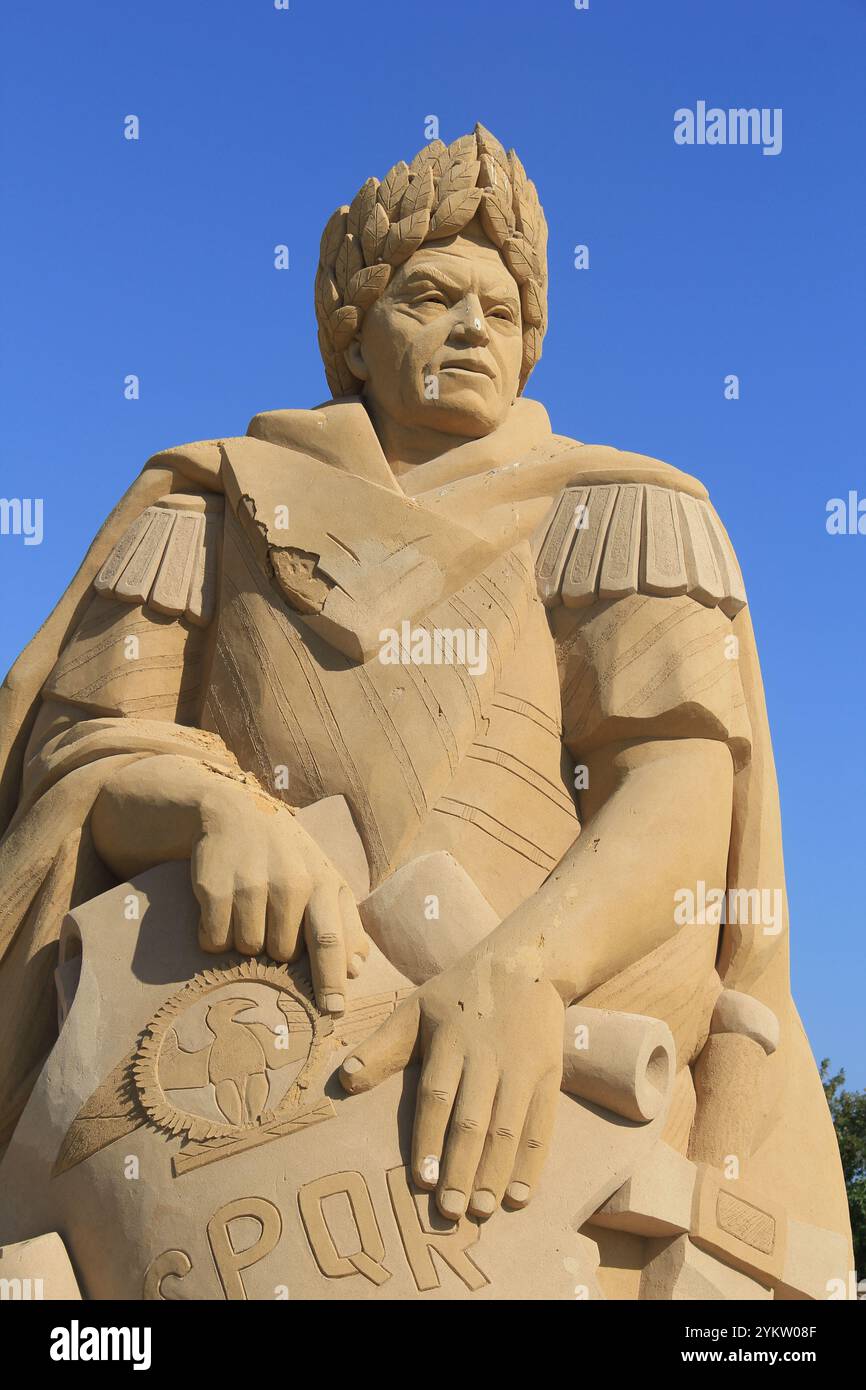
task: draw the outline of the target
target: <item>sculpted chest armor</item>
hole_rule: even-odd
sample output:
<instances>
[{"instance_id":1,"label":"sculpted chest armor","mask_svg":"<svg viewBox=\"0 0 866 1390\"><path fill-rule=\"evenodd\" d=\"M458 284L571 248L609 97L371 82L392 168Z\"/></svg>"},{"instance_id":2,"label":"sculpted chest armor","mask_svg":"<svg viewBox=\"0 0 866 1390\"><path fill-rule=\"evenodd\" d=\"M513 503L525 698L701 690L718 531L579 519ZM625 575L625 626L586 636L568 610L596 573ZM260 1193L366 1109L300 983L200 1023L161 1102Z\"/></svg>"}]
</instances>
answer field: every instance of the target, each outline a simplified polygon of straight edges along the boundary
<instances>
[{"instance_id":1,"label":"sculpted chest armor","mask_svg":"<svg viewBox=\"0 0 866 1390\"><path fill-rule=\"evenodd\" d=\"M451 850L501 916L535 889L571 844L580 828L562 750L558 676L546 614L536 595L531 554L525 542L493 558L447 596L420 609L392 606L374 637L380 649L361 664L337 650L288 602L275 577L267 574L233 515L225 529L219 626L204 718L266 786L280 785L276 769L283 768L287 799L303 806L333 794L345 795L366 851L374 886L407 860L435 850ZM474 664L459 659L461 643L476 651ZM339 536L339 513L331 523Z\"/></svg>"}]
</instances>

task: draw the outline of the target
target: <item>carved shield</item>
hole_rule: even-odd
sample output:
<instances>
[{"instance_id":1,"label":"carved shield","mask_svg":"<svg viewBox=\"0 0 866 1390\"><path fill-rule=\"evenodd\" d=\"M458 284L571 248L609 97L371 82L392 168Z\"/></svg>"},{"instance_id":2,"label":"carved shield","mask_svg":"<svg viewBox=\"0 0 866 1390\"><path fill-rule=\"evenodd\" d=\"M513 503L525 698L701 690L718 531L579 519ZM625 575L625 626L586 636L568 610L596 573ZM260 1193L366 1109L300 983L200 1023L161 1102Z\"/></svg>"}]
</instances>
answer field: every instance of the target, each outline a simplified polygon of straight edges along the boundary
<instances>
[{"instance_id":1,"label":"carved shield","mask_svg":"<svg viewBox=\"0 0 866 1390\"><path fill-rule=\"evenodd\" d=\"M499 1211L486 1225L465 1217L456 1225L440 1217L430 1196L414 1190L407 1170L416 1078L414 1067L362 1096L346 1097L334 1075L345 1054L382 1021L411 987L375 949L360 978L349 982L345 1017L335 1021L318 1014L306 968L202 953L197 944L198 911L185 863L152 870L77 909L66 921L61 946L63 979L73 973L79 940L82 965L72 1004L0 1168L0 1222L10 1242L55 1229L65 1242L85 1297L105 1299L501 1299L602 1297L591 1267L593 1246L578 1231L658 1138L665 1111L646 1125L616 1119L586 1102L562 1094L554 1148L534 1201L522 1212Z\"/></svg>"}]
</instances>

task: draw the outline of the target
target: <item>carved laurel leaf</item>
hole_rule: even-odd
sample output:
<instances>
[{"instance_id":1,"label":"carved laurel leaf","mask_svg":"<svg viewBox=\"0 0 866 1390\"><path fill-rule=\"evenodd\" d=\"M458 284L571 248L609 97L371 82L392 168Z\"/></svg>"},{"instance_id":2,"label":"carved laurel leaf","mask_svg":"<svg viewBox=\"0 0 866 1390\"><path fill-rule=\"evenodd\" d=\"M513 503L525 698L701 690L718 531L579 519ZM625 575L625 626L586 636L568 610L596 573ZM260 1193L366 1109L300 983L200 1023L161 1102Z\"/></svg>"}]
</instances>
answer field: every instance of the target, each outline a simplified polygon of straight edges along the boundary
<instances>
[{"instance_id":1,"label":"carved laurel leaf","mask_svg":"<svg viewBox=\"0 0 866 1390\"><path fill-rule=\"evenodd\" d=\"M363 266L363 257L361 249L353 233L347 232L338 253L335 265L335 281L341 293L345 299L347 285L352 276Z\"/></svg>"},{"instance_id":2,"label":"carved laurel leaf","mask_svg":"<svg viewBox=\"0 0 866 1390\"><path fill-rule=\"evenodd\" d=\"M479 183L485 187L491 187L499 191L507 202L510 209L513 199L512 184L506 166L497 162L489 153L481 156L481 165L479 177Z\"/></svg>"},{"instance_id":3,"label":"carved laurel leaf","mask_svg":"<svg viewBox=\"0 0 866 1390\"><path fill-rule=\"evenodd\" d=\"M524 325L537 328L543 327L545 314L544 303L540 287L537 281L530 279L521 285L520 289L522 313Z\"/></svg>"},{"instance_id":4,"label":"carved laurel leaf","mask_svg":"<svg viewBox=\"0 0 866 1390\"><path fill-rule=\"evenodd\" d=\"M384 242L390 226L389 215L385 207L377 201L361 232L361 240L365 261L369 267L381 261Z\"/></svg>"},{"instance_id":5,"label":"carved laurel leaf","mask_svg":"<svg viewBox=\"0 0 866 1390\"><path fill-rule=\"evenodd\" d=\"M323 361L329 385L333 391L332 374L335 362L335 356L329 320L320 319L317 335L318 345Z\"/></svg>"},{"instance_id":6,"label":"carved laurel leaf","mask_svg":"<svg viewBox=\"0 0 866 1390\"><path fill-rule=\"evenodd\" d=\"M354 305L347 305L337 310L330 321L334 346L339 351L348 346L360 323L360 312Z\"/></svg>"},{"instance_id":7,"label":"carved laurel leaf","mask_svg":"<svg viewBox=\"0 0 866 1390\"><path fill-rule=\"evenodd\" d=\"M453 194L475 187L480 167L480 162L476 160L468 164L455 163L449 166L438 181L436 191L437 203L441 204L445 198Z\"/></svg>"},{"instance_id":8,"label":"carved laurel leaf","mask_svg":"<svg viewBox=\"0 0 866 1390\"><path fill-rule=\"evenodd\" d=\"M474 133L457 138L448 145L448 153L451 161L462 162L474 160L477 156L477 142Z\"/></svg>"},{"instance_id":9,"label":"carved laurel leaf","mask_svg":"<svg viewBox=\"0 0 866 1390\"><path fill-rule=\"evenodd\" d=\"M386 287L391 276L392 268L386 262L366 267L356 273L349 282L347 296L351 303L361 309L365 309L376 300Z\"/></svg>"},{"instance_id":10,"label":"carved laurel leaf","mask_svg":"<svg viewBox=\"0 0 866 1390\"><path fill-rule=\"evenodd\" d=\"M531 244L535 239L535 227L533 209L530 201L523 192L519 197L517 210L518 214L517 220L519 231Z\"/></svg>"},{"instance_id":11,"label":"carved laurel leaf","mask_svg":"<svg viewBox=\"0 0 866 1390\"><path fill-rule=\"evenodd\" d=\"M537 245L545 229L543 216L535 185L528 179L521 193L521 220L525 225L520 229L531 238L533 245Z\"/></svg>"},{"instance_id":12,"label":"carved laurel leaf","mask_svg":"<svg viewBox=\"0 0 866 1390\"><path fill-rule=\"evenodd\" d=\"M424 209L399 220L391 226L386 238L383 250L383 259L393 266L402 264L421 245L428 233L430 225L430 215L428 210Z\"/></svg>"},{"instance_id":13,"label":"carved laurel leaf","mask_svg":"<svg viewBox=\"0 0 866 1390\"><path fill-rule=\"evenodd\" d=\"M524 384L535 364L540 360L542 353L542 334L538 328L530 326L524 329L523 338L523 349L521 371L521 386Z\"/></svg>"},{"instance_id":14,"label":"carved laurel leaf","mask_svg":"<svg viewBox=\"0 0 866 1390\"><path fill-rule=\"evenodd\" d=\"M325 267L320 267L316 280L316 303L320 317L328 318L341 304L341 298L332 274Z\"/></svg>"},{"instance_id":15,"label":"carved laurel leaf","mask_svg":"<svg viewBox=\"0 0 866 1390\"><path fill-rule=\"evenodd\" d=\"M508 152L507 161L515 191L519 194L523 191L527 183L527 179L524 166L516 152L513 149Z\"/></svg>"},{"instance_id":16,"label":"carved laurel leaf","mask_svg":"<svg viewBox=\"0 0 866 1390\"><path fill-rule=\"evenodd\" d=\"M318 334L319 346L325 369L327 384L335 397L354 393L358 387L358 383L348 366L342 354L335 351L329 331L320 327Z\"/></svg>"},{"instance_id":17,"label":"carved laurel leaf","mask_svg":"<svg viewBox=\"0 0 866 1390\"><path fill-rule=\"evenodd\" d=\"M434 175L434 178L438 180L447 170L450 166L451 160L447 147L444 146L441 141L435 142L440 147L432 156L430 160L430 167Z\"/></svg>"},{"instance_id":18,"label":"carved laurel leaf","mask_svg":"<svg viewBox=\"0 0 866 1390\"><path fill-rule=\"evenodd\" d=\"M389 172L379 186L377 198L385 210L390 220L396 220L401 199L407 187L409 179L409 169L404 161L399 161Z\"/></svg>"},{"instance_id":19,"label":"carved laurel leaf","mask_svg":"<svg viewBox=\"0 0 866 1390\"><path fill-rule=\"evenodd\" d=\"M489 154L496 160L505 166L508 162L506 152L503 146L495 136L485 127L481 123L477 123L475 129L478 147L481 152Z\"/></svg>"},{"instance_id":20,"label":"carved laurel leaf","mask_svg":"<svg viewBox=\"0 0 866 1390\"><path fill-rule=\"evenodd\" d=\"M523 165L514 151L510 151L508 159L509 168L512 180L513 196L513 207L518 230L527 235L531 236L531 228L527 227L523 214L527 211L526 192L526 177Z\"/></svg>"},{"instance_id":21,"label":"carved laurel leaf","mask_svg":"<svg viewBox=\"0 0 866 1390\"><path fill-rule=\"evenodd\" d=\"M475 187L454 193L444 199L437 208L430 223L429 239L440 239L454 234L463 229L475 214L482 197L482 189Z\"/></svg>"},{"instance_id":22,"label":"carved laurel leaf","mask_svg":"<svg viewBox=\"0 0 866 1390\"><path fill-rule=\"evenodd\" d=\"M515 226L510 202L498 188L488 187L483 190L483 196L479 206L479 216L485 231L495 245L500 246L515 232Z\"/></svg>"},{"instance_id":23,"label":"carved laurel leaf","mask_svg":"<svg viewBox=\"0 0 866 1390\"><path fill-rule=\"evenodd\" d=\"M541 256L547 245L548 231L546 222L535 185L531 180L527 182L527 192L529 193L533 209L533 220L535 232L533 242Z\"/></svg>"},{"instance_id":24,"label":"carved laurel leaf","mask_svg":"<svg viewBox=\"0 0 866 1390\"><path fill-rule=\"evenodd\" d=\"M347 220L347 232L356 238L360 238L360 232L369 217L376 200L379 184L377 179L371 177L363 184L350 205Z\"/></svg>"},{"instance_id":25,"label":"carved laurel leaf","mask_svg":"<svg viewBox=\"0 0 866 1390\"><path fill-rule=\"evenodd\" d=\"M320 260L323 266L333 268L338 252L342 244L347 228L348 205L336 209L329 219L323 232L320 244Z\"/></svg>"},{"instance_id":26,"label":"carved laurel leaf","mask_svg":"<svg viewBox=\"0 0 866 1390\"><path fill-rule=\"evenodd\" d=\"M540 207L535 186L524 177L515 181L515 210L517 214L518 228L534 245L538 239L540 224L542 220Z\"/></svg>"},{"instance_id":27,"label":"carved laurel leaf","mask_svg":"<svg viewBox=\"0 0 866 1390\"><path fill-rule=\"evenodd\" d=\"M434 139L426 144L416 155L409 165L410 173L419 173L426 165L431 163L442 154L447 152L446 147L440 139Z\"/></svg>"},{"instance_id":28,"label":"carved laurel leaf","mask_svg":"<svg viewBox=\"0 0 866 1390\"><path fill-rule=\"evenodd\" d=\"M529 241L521 233L516 233L504 242L501 249L510 268L518 283L523 284L526 280L534 278L540 280L541 276L538 259Z\"/></svg>"},{"instance_id":29,"label":"carved laurel leaf","mask_svg":"<svg viewBox=\"0 0 866 1390\"><path fill-rule=\"evenodd\" d=\"M412 176L404 193L400 205L399 214L400 218L404 219L419 211L429 210L432 206L434 190L433 173L428 163L416 175Z\"/></svg>"}]
</instances>

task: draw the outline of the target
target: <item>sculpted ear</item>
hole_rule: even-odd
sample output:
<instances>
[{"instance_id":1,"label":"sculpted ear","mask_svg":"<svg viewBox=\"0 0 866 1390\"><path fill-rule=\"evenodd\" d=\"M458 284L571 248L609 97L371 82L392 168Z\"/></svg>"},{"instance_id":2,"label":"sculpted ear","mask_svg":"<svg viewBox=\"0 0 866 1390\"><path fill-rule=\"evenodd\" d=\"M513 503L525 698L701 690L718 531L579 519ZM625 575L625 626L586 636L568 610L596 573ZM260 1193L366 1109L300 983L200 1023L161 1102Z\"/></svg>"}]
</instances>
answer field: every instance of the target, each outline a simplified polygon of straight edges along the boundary
<instances>
[{"instance_id":1,"label":"sculpted ear","mask_svg":"<svg viewBox=\"0 0 866 1390\"><path fill-rule=\"evenodd\" d=\"M345 360L350 370L357 379L367 381L369 373L364 358L360 338L356 336L345 350L344 354Z\"/></svg>"}]
</instances>

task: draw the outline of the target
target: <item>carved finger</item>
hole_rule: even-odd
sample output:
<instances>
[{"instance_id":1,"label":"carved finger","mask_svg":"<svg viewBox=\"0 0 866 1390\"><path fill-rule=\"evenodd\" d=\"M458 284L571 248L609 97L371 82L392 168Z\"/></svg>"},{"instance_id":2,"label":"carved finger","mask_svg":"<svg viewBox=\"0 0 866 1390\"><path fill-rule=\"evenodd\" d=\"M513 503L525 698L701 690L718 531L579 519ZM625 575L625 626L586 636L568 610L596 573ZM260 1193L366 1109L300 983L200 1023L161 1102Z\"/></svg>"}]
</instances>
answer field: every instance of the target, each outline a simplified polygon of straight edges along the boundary
<instances>
[{"instance_id":1,"label":"carved finger","mask_svg":"<svg viewBox=\"0 0 866 1390\"><path fill-rule=\"evenodd\" d=\"M481 1160L479 1164L469 1205L473 1215L486 1218L493 1214L501 1201L514 1168L518 1148L527 1115L530 1095L526 1087L503 1079L497 1093Z\"/></svg>"},{"instance_id":2,"label":"carved finger","mask_svg":"<svg viewBox=\"0 0 866 1390\"><path fill-rule=\"evenodd\" d=\"M266 882L257 878L242 878L236 877L232 913L232 931L235 949L244 955L258 955L264 951L268 894Z\"/></svg>"},{"instance_id":3,"label":"carved finger","mask_svg":"<svg viewBox=\"0 0 866 1390\"><path fill-rule=\"evenodd\" d=\"M355 900L348 886L342 885L339 891L339 899L342 919L347 962L347 971L350 978L355 978L359 975L370 949L370 942L364 930Z\"/></svg>"},{"instance_id":4,"label":"carved finger","mask_svg":"<svg viewBox=\"0 0 866 1390\"><path fill-rule=\"evenodd\" d=\"M204 836L194 848L190 865L192 889L201 910L198 938L201 949L210 953L223 953L231 948L231 926L233 874L227 869L215 846L208 838Z\"/></svg>"},{"instance_id":5,"label":"carved finger","mask_svg":"<svg viewBox=\"0 0 866 1390\"><path fill-rule=\"evenodd\" d=\"M524 1207L531 1198L551 1143L560 1089L560 1076L554 1071L543 1079L537 1087L529 1107L520 1141L514 1167L504 1198L507 1205L516 1208Z\"/></svg>"},{"instance_id":6,"label":"carved finger","mask_svg":"<svg viewBox=\"0 0 866 1390\"><path fill-rule=\"evenodd\" d=\"M416 996L412 996L396 1008L389 1018L344 1061L339 1073L341 1083L346 1091L356 1094L370 1089L408 1065L415 1051L419 1035L420 1007Z\"/></svg>"},{"instance_id":7,"label":"carved finger","mask_svg":"<svg viewBox=\"0 0 866 1390\"><path fill-rule=\"evenodd\" d=\"M464 1052L458 1047L456 1037L440 1026L434 1033L425 1054L418 1086L413 1134L412 1167L414 1181L420 1187L432 1190L438 1185L442 1152L447 1128L460 1082L464 1063Z\"/></svg>"},{"instance_id":8,"label":"carved finger","mask_svg":"<svg viewBox=\"0 0 866 1390\"><path fill-rule=\"evenodd\" d=\"M344 941L342 916L340 908L338 882L334 879L317 885L314 889L305 913L305 936L316 998L320 1009L330 1013L343 1013L345 1006L346 976L346 950Z\"/></svg>"},{"instance_id":9,"label":"carved finger","mask_svg":"<svg viewBox=\"0 0 866 1390\"><path fill-rule=\"evenodd\" d=\"M266 928L266 946L268 954L276 961L292 961L304 950L304 941L301 929L310 889L306 883L300 884L282 878L273 879L269 885Z\"/></svg>"},{"instance_id":10,"label":"carved finger","mask_svg":"<svg viewBox=\"0 0 866 1390\"><path fill-rule=\"evenodd\" d=\"M470 1058L466 1061L449 1127L437 1194L437 1204L442 1214L452 1220L458 1220L463 1214L475 1183L475 1178L488 1131L499 1078L497 1068L492 1058Z\"/></svg>"}]
</instances>

